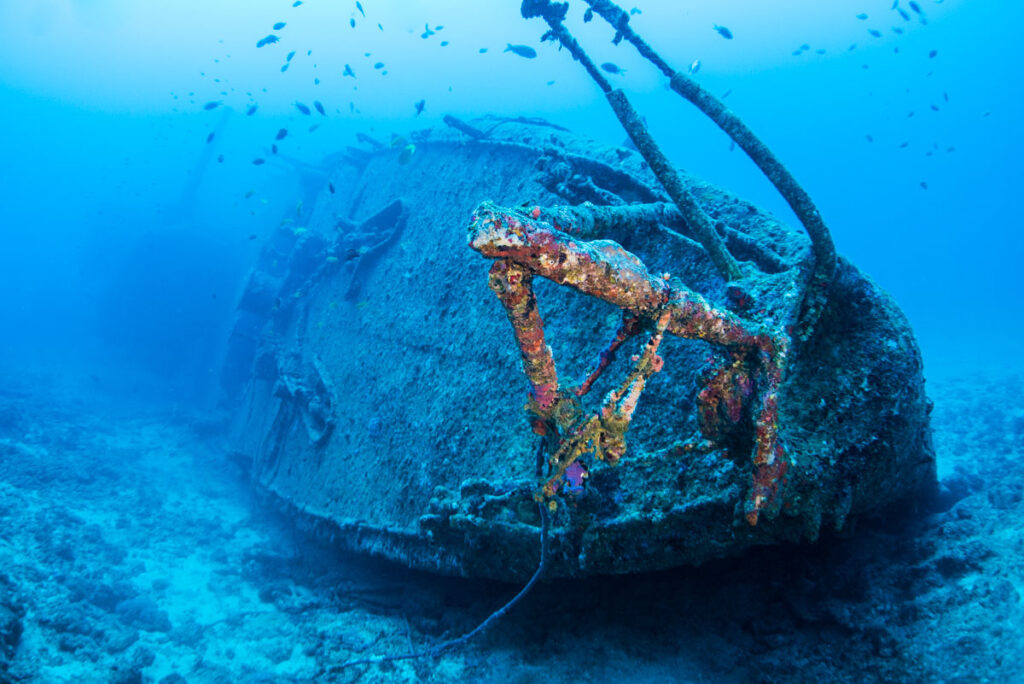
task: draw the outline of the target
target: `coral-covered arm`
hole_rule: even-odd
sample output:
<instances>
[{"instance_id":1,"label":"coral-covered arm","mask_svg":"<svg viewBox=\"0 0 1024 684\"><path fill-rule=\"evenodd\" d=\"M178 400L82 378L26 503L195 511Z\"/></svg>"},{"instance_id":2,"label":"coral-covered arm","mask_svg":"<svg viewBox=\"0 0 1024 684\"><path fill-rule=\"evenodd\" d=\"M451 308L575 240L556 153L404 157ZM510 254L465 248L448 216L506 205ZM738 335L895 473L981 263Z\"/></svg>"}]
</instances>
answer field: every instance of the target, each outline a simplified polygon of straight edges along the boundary
<instances>
[{"instance_id":1,"label":"coral-covered arm","mask_svg":"<svg viewBox=\"0 0 1024 684\"><path fill-rule=\"evenodd\" d=\"M484 202L475 211L469 230L469 245L485 257L509 260L526 267L533 273L638 314L654 318L668 297L668 283L661 278L651 275L639 259L612 241L586 241L578 239L548 224L511 209Z\"/></svg>"},{"instance_id":2,"label":"coral-covered arm","mask_svg":"<svg viewBox=\"0 0 1024 684\"><path fill-rule=\"evenodd\" d=\"M532 273L598 298L638 315L655 320L667 306L671 315L666 332L680 337L704 340L715 344L756 346L758 330L727 310L713 308L704 297L676 282L671 287L664 277L650 274L640 259L614 242L602 240L589 241L581 240L541 220L515 210L484 201L475 211L469 230L469 245L485 257L508 260L522 266Z\"/></svg>"},{"instance_id":3,"label":"coral-covered arm","mask_svg":"<svg viewBox=\"0 0 1024 684\"><path fill-rule=\"evenodd\" d=\"M532 286L532 275L525 267L508 260L498 260L492 266L489 277L489 285L504 306L522 355L524 371L531 385L531 395L536 405L537 413L543 418L549 418L557 398L558 388L558 379L552 354L544 339L543 323L538 310Z\"/></svg>"}]
</instances>

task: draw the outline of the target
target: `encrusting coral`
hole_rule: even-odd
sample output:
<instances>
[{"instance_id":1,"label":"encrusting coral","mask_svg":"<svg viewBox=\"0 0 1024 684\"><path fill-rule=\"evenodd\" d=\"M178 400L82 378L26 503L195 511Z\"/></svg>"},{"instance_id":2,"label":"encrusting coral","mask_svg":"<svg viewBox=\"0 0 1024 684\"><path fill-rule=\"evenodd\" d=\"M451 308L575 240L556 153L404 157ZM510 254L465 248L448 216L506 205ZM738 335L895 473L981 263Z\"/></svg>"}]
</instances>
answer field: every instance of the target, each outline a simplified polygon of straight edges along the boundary
<instances>
[{"instance_id":1,"label":"encrusting coral","mask_svg":"<svg viewBox=\"0 0 1024 684\"><path fill-rule=\"evenodd\" d=\"M625 38L670 79L672 89L692 102L745 150L793 208L810 236L811 252L803 267L809 275L798 314L782 320L743 318L729 310L712 306L704 297L667 275L652 275L640 259L609 240L581 240L570 233L591 235L613 225L650 226L680 217L727 284L726 293L745 311L744 273L715 225L652 137L623 91L612 86L563 23L569 3L546 0L524 0L520 9L524 18L541 17L550 28L541 40L557 41L587 72L604 93L617 118L675 205L597 206L590 204L552 209L534 208L527 214L485 202L476 209L470 228L470 245L486 257L494 259L489 283L504 305L521 352L531 391L528 407L536 433L552 437L551 474L537 495L553 506L567 469L587 452L614 465L625 451L625 432L648 378L662 366L656 351L664 333L709 342L726 352L705 376L698 397L698 424L703 439L689 448L708 450L729 442L746 415L753 421L752 481L744 508L745 520L755 526L764 514L776 515L781 505L780 491L789 466L779 435L779 392L794 332L800 340L808 340L827 301L826 291L835 274L836 256L829 232L809 196L771 152L738 117L686 75L675 71L628 26L629 15L609 0L589 0L588 17L596 12L616 29L614 44ZM624 323L598 365L581 387L569 392L560 388L554 361L547 345L532 286L532 276L540 276L611 303L624 311ZM655 330L636 366L618 390L611 392L597 412L587 417L578 402L609 363L619 346L646 326ZM756 394L756 407L746 409Z\"/></svg>"},{"instance_id":2,"label":"encrusting coral","mask_svg":"<svg viewBox=\"0 0 1024 684\"><path fill-rule=\"evenodd\" d=\"M625 451L625 433L648 378L662 367L656 351L665 332L686 339L700 339L729 351L735 360L731 369L721 370L699 395L702 405L700 426L705 438L717 442L726 432L717 408L720 403L727 407L726 416L740 418L739 405L756 389L759 405L754 418L753 484L745 509L747 521L755 525L763 512L775 513L779 506L778 488L788 466L778 436L778 393L790 343L787 333L745 320L730 311L711 305L703 296L667 275L652 275L639 258L609 240L584 241L544 221L539 207L526 213L484 202L475 211L469 230L469 245L484 256L496 260L490 272L490 286L504 305L522 355L524 370L530 383L529 409L535 433L557 436L554 454L548 459L553 472L538 494L553 501L565 470L583 454L590 452L614 466ZM612 352L628 337L634 336L642 320L653 327L654 333L627 379L606 397L599 411L585 418L578 401L608 363L602 361L580 391L561 388L551 351L545 342L543 325L531 283L536 275L604 300L624 310L627 320L610 348ZM556 210L547 215L567 215Z\"/></svg>"}]
</instances>

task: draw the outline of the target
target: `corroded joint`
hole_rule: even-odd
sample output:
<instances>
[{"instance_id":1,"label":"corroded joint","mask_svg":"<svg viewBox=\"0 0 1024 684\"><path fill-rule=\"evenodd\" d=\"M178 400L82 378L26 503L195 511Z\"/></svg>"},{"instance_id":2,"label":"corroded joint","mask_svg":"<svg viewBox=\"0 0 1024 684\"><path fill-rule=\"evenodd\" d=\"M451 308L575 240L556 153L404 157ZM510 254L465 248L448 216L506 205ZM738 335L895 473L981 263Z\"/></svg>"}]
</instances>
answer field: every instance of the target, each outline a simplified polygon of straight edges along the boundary
<instances>
[{"instance_id":1,"label":"corroded joint","mask_svg":"<svg viewBox=\"0 0 1024 684\"><path fill-rule=\"evenodd\" d=\"M523 0L521 7L521 13L524 18L542 17L550 23L552 22L559 23L563 21L568 11L568 2L552 2L549 0Z\"/></svg>"}]
</instances>

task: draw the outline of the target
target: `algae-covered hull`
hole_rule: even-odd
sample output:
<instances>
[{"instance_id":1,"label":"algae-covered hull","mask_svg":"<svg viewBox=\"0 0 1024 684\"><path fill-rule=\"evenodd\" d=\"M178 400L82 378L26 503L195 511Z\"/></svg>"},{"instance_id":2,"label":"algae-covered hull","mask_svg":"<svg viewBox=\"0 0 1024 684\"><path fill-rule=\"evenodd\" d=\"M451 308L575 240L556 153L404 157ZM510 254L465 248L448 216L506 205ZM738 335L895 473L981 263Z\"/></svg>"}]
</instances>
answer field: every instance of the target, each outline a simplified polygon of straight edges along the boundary
<instances>
[{"instance_id":1,"label":"algae-covered hull","mask_svg":"<svg viewBox=\"0 0 1024 684\"><path fill-rule=\"evenodd\" d=\"M414 138L415 150L382 148L352 153L332 168L306 225L281 227L268 243L242 297L222 378L237 404L232 432L233 448L250 461L255 484L342 545L442 573L518 580L533 572L539 555L537 492L542 478L537 440L524 411L528 385L506 312L488 287L489 262L467 246L467 224L482 199L509 207L650 204L666 199L637 153L602 146L541 123L506 122L478 139L450 129L424 131ZM935 482L920 354L905 318L888 296L842 259L815 333L794 352L778 393L778 435L788 462L777 512L750 525L744 515L755 467L742 445L752 439L748 428L721 448L690 449L700 438L699 392L715 350L707 342L666 337L659 351L664 367L649 379L626 436L628 451L615 467L583 455L588 477L560 485L552 520L549 577L659 569L734 554L754 545L815 538L824 526L841 528L849 517L878 509ZM767 307L785 300L804 285L807 239L764 212L712 186L688 179L690 189L719 228L733 254L764 272L752 306ZM534 285L545 332L561 378L585 378L620 325L622 312L605 302L540 279ZM728 290L703 250L677 226L651 225L599 236L637 256L651 273L669 273L712 302L728 302ZM645 339L630 339L581 403L592 412L628 372Z\"/></svg>"}]
</instances>

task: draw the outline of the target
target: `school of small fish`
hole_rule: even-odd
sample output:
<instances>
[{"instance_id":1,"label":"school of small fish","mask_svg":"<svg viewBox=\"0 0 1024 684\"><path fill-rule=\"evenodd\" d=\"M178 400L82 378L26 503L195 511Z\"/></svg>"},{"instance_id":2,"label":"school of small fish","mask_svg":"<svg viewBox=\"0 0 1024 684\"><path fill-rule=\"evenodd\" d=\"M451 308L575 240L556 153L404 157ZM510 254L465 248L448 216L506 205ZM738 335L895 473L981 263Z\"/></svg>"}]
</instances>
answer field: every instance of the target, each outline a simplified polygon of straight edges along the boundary
<instances>
[{"instance_id":1,"label":"school of small fish","mask_svg":"<svg viewBox=\"0 0 1024 684\"><path fill-rule=\"evenodd\" d=\"M879 42L868 41L868 45L885 45L886 30L898 38L915 25L926 26L929 22L922 4L928 0L893 0L890 9L891 16L897 19L897 25L885 21L881 14L857 13L852 16L858 22L865 22L860 29ZM268 22L271 31L256 41L256 49L287 44L292 33L287 28L299 20L306 10L302 9L291 21ZM407 165L413 160L417 145L399 136L393 138L391 147L397 151L397 163ZM502 52L531 61L539 56L537 50L532 45L508 42ZM311 116L314 109L323 117L328 117L327 108L320 100L312 100L312 108L297 100L292 104L301 116ZM712 23L711 28L722 39L741 43L750 34L741 30L740 39L726 24ZM367 9L361 0L357 0L348 21L350 28L358 30L357 18L367 19ZM280 127L268 149L273 155L278 153L277 143L293 139L287 128ZM614 62L606 61L599 64L600 70L617 77L625 77L626 70ZM791 53L797 57L810 53L825 55L829 51L824 47L813 48L805 42ZM285 73L294 61L302 63L304 69L309 69L309 62L295 60L298 50L287 50L280 72ZM444 25L432 25L427 21L419 37L426 41L444 30ZM413 103L413 117L418 117L426 111L426 99L421 98ZM692 77L699 73L703 65L701 59L694 59L685 70ZM216 110L225 104L225 100L215 98L202 105L204 111ZM258 103L254 101L253 94L249 93L250 100L245 111L247 117L253 117L258 112ZM382 76L389 74L384 61L372 61L372 69ZM357 79L356 70L347 62L339 77ZM590 23L595 17L594 8L588 7L583 14L583 23ZM251 163L257 167L267 162L263 156L253 157ZM938 49L931 49L926 54L928 60L935 60L939 55ZM929 155L942 151L936 142L925 154ZM348 110L355 116L360 109L350 100ZM629 10L629 16L641 15L641 9L634 7ZM932 103L928 107L933 113L942 111L938 104ZM489 50L487 46L476 48L477 54L486 55ZM315 87L321 83L322 71L312 79ZM910 148L910 140L904 140L897 146L901 149ZM206 144L212 144L216 135L211 132L206 137ZM846 52L852 52L859 46L855 42L846 47ZM290 7L297 8L303 5L303 0L295 0ZM864 139L872 144L876 138L870 134L865 134ZM438 46L447 47L451 41L441 39ZM942 102L949 103L949 95L943 91ZM308 133L314 132L320 124L308 126ZM920 188L928 190L928 182L920 181ZM382 23L375 23L378 31L385 31ZM230 97L228 90L220 90L220 95ZM224 162L224 154L217 156L217 162ZM893 53L900 53L899 46L893 46ZM956 149L949 145L944 151L951 152ZM371 58L371 52L364 52L364 58ZM945 0L930 0L935 4L940 4ZM306 50L306 57L312 56L312 50ZM864 63L861 68L868 69L870 64ZM548 80L547 85L553 85L555 80ZM910 111L907 117L913 117L915 112ZM334 187L330 184L330 191L334 193ZM731 89L721 97L731 94Z\"/></svg>"},{"instance_id":2,"label":"school of small fish","mask_svg":"<svg viewBox=\"0 0 1024 684\"><path fill-rule=\"evenodd\" d=\"M901 0L893 0L889 9L904 25L892 25L892 22L881 19L880 22L890 24L888 30L897 37L905 35L907 31L913 28L914 21L922 27L928 25L927 15L920 0L909 0L906 4L907 10L901 6ZM886 31L880 26L866 28L866 33L874 39L886 39ZM800 56L812 50L809 44L803 44L791 52L793 56ZM931 149L924 152L925 156L932 156L937 151L941 151L939 144L934 142ZM930 49L926 54L927 59L934 60L940 55L938 49ZM853 16L860 21L868 21L872 18L866 11ZM907 149L911 147L911 141L903 140L897 145L897 149ZM932 103L927 108L934 113L943 110L938 104ZM873 143L876 138L869 133L864 136L866 142ZM923 190L928 190L928 183L923 181L918 184ZM942 96L944 102L949 103L949 94L943 91ZM857 43L853 43L847 48L847 52L857 49ZM900 46L893 46L892 54L900 54ZM956 148L951 145L945 148L946 153L954 152ZM826 54L824 47L813 51L817 54ZM870 69L869 63L862 63L861 69ZM915 111L910 111L906 118L914 118ZM937 6L945 0L932 0ZM930 77L934 73L930 70L925 76Z\"/></svg>"}]
</instances>

